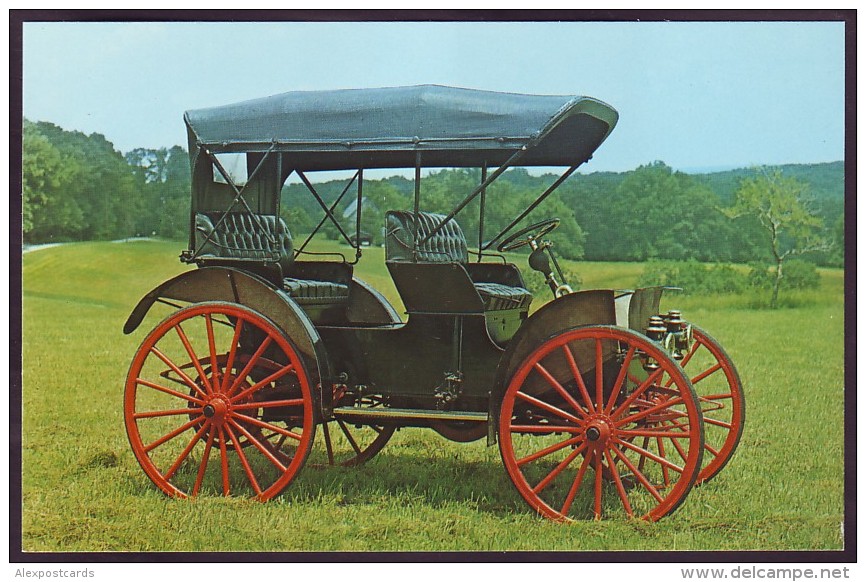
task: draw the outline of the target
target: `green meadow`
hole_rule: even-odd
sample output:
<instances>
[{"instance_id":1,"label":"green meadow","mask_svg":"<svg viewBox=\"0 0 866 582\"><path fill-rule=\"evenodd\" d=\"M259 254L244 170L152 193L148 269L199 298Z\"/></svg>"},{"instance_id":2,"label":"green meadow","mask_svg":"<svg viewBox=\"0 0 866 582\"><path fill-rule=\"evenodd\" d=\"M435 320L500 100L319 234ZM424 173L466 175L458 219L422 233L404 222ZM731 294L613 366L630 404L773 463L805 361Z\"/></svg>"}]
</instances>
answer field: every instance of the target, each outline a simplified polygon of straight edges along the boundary
<instances>
[{"instance_id":1,"label":"green meadow","mask_svg":"<svg viewBox=\"0 0 866 582\"><path fill-rule=\"evenodd\" d=\"M201 497L189 502L167 498L150 482L134 458L124 430L122 392L129 363L144 335L159 319L154 313L129 337L120 331L135 302L156 285L187 268L176 259L184 243L164 241L138 241L122 243L78 243L28 252L23 257L23 333L22 522L23 550L30 552L155 551L507 551L682 550L839 550L843 543L844 276L842 270L821 270L820 290L788 294L784 309L756 310L757 298L749 295L667 297L663 308L675 307L722 342L738 368L747 396L746 426L737 454L717 478L693 490L678 511L656 523L622 519L559 525L536 516L511 485L496 448L482 441L458 445L424 429L401 429L378 456L360 468L306 466L284 493L267 504L241 498ZM633 288L644 267L638 263L567 263L582 277L582 288ZM400 304L383 264L383 249L368 248L355 273ZM314 446L324 449L320 430ZM313 250L334 249L326 241Z\"/></svg>"}]
</instances>

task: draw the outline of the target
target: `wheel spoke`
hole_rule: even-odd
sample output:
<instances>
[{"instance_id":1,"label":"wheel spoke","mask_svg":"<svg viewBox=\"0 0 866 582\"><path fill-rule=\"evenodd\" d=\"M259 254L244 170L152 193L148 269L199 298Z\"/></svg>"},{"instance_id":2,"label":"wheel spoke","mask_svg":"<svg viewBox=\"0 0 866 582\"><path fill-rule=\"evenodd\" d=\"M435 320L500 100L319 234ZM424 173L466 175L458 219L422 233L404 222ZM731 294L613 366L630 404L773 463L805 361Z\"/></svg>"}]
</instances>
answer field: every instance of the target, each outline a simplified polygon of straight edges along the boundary
<instances>
[{"instance_id":1,"label":"wheel spoke","mask_svg":"<svg viewBox=\"0 0 866 582\"><path fill-rule=\"evenodd\" d=\"M195 433L187 445L163 477L167 480L171 480L175 473L192 450L201 437L208 428L207 424L203 424L199 430Z\"/></svg>"},{"instance_id":2,"label":"wheel spoke","mask_svg":"<svg viewBox=\"0 0 866 582\"><path fill-rule=\"evenodd\" d=\"M516 462L519 467L529 462L531 462L560 450L568 446L574 445L583 440L583 436L577 436L565 440L550 446L517 460Z\"/></svg>"},{"instance_id":3,"label":"wheel spoke","mask_svg":"<svg viewBox=\"0 0 866 582\"><path fill-rule=\"evenodd\" d=\"M583 409L578 403L550 373L550 372L539 363L535 363L535 368L556 391L571 405L574 410L584 418L589 417Z\"/></svg>"},{"instance_id":4,"label":"wheel spoke","mask_svg":"<svg viewBox=\"0 0 866 582\"><path fill-rule=\"evenodd\" d=\"M704 423L716 426L719 426L730 430L733 426L732 424L709 417L704 417Z\"/></svg>"},{"instance_id":5,"label":"wheel spoke","mask_svg":"<svg viewBox=\"0 0 866 582\"><path fill-rule=\"evenodd\" d=\"M733 395L730 391L728 393L699 396L699 400L702 401L706 400L707 401L728 400L733 399Z\"/></svg>"},{"instance_id":6,"label":"wheel spoke","mask_svg":"<svg viewBox=\"0 0 866 582\"><path fill-rule=\"evenodd\" d=\"M722 368L721 363L718 363L691 379L692 384L695 385L701 381Z\"/></svg>"},{"instance_id":7,"label":"wheel spoke","mask_svg":"<svg viewBox=\"0 0 866 582\"><path fill-rule=\"evenodd\" d=\"M685 367L698 350L703 344L699 341L695 341L691 347L689 351L683 358L680 362L681 367Z\"/></svg>"},{"instance_id":8,"label":"wheel spoke","mask_svg":"<svg viewBox=\"0 0 866 582\"><path fill-rule=\"evenodd\" d=\"M229 423L244 435L247 439L250 442L273 464L283 473L287 471L287 467L280 463L269 450L266 449L263 444L241 425L230 418Z\"/></svg>"},{"instance_id":9,"label":"wheel spoke","mask_svg":"<svg viewBox=\"0 0 866 582\"><path fill-rule=\"evenodd\" d=\"M177 415L184 415L197 413L198 414L202 413L202 408L186 408L182 409L178 409L155 411L141 412L133 414L133 418L136 419L161 417Z\"/></svg>"},{"instance_id":10,"label":"wheel spoke","mask_svg":"<svg viewBox=\"0 0 866 582\"><path fill-rule=\"evenodd\" d=\"M680 443L676 439L672 439L671 442L684 462L686 462L687 458L686 452L683 449ZM684 427L682 430L686 430Z\"/></svg>"},{"instance_id":11,"label":"wheel spoke","mask_svg":"<svg viewBox=\"0 0 866 582\"><path fill-rule=\"evenodd\" d=\"M183 433L191 427L203 421L203 416L200 415L177 428L150 444L144 447L144 452L148 453L159 446Z\"/></svg>"},{"instance_id":12,"label":"wheel spoke","mask_svg":"<svg viewBox=\"0 0 866 582\"><path fill-rule=\"evenodd\" d=\"M276 372L236 395L229 400L233 403L237 401L245 399L263 387L280 378L289 372L294 370L293 365L287 365Z\"/></svg>"},{"instance_id":13,"label":"wheel spoke","mask_svg":"<svg viewBox=\"0 0 866 582\"><path fill-rule=\"evenodd\" d=\"M644 487L660 504L664 499L656 489L641 472L634 465L618 447L613 447L612 449L615 454L619 457L632 473Z\"/></svg>"},{"instance_id":14,"label":"wheel spoke","mask_svg":"<svg viewBox=\"0 0 866 582\"><path fill-rule=\"evenodd\" d=\"M602 494L602 469L601 456L595 451L595 461L594 465L595 473L594 502L594 516L596 520L601 520Z\"/></svg>"},{"instance_id":15,"label":"wheel spoke","mask_svg":"<svg viewBox=\"0 0 866 582\"><path fill-rule=\"evenodd\" d=\"M623 505L627 515L631 518L634 517L634 513L623 485L621 479L609 450L605 450L605 456L611 473L614 479L615 486Z\"/></svg>"},{"instance_id":16,"label":"wheel spoke","mask_svg":"<svg viewBox=\"0 0 866 582\"><path fill-rule=\"evenodd\" d=\"M238 318L229 350L224 374L220 384L220 391L225 392L228 388L227 384L229 376L229 371L233 369L236 356L239 345L240 337L243 326L243 319Z\"/></svg>"},{"instance_id":17,"label":"wheel spoke","mask_svg":"<svg viewBox=\"0 0 866 582\"><path fill-rule=\"evenodd\" d=\"M179 375L185 384L191 388L202 398L207 398L206 393L202 391L200 387L173 362L157 348L154 346L149 350L168 366L177 374Z\"/></svg>"},{"instance_id":18,"label":"wheel spoke","mask_svg":"<svg viewBox=\"0 0 866 582\"><path fill-rule=\"evenodd\" d=\"M570 421L580 426L584 424L583 420L557 407L522 392L518 392L515 396L553 414Z\"/></svg>"},{"instance_id":19,"label":"wheel spoke","mask_svg":"<svg viewBox=\"0 0 866 582\"><path fill-rule=\"evenodd\" d=\"M616 439L617 443L636 452L641 455L646 457L649 459L654 461L660 465L669 467L681 474L683 473L684 469L664 458L658 456L651 452L629 442L621 439Z\"/></svg>"},{"instance_id":20,"label":"wheel spoke","mask_svg":"<svg viewBox=\"0 0 866 582\"><path fill-rule=\"evenodd\" d=\"M275 426L250 416L239 414L237 416L242 419L243 422L251 424L264 429L273 431L275 434L279 434L285 437L290 437L298 441L302 441L302 436L294 433L290 430ZM234 407L236 410L238 407Z\"/></svg>"},{"instance_id":21,"label":"wheel spoke","mask_svg":"<svg viewBox=\"0 0 866 582\"><path fill-rule=\"evenodd\" d=\"M682 397L675 397L643 410L639 412L616 421L615 425L618 427L634 422L669 407L684 403ZM669 413L683 417L687 417L687 414L676 410L670 410Z\"/></svg>"},{"instance_id":22,"label":"wheel spoke","mask_svg":"<svg viewBox=\"0 0 866 582\"><path fill-rule=\"evenodd\" d=\"M223 492L224 496L229 496L230 492L229 470L227 449L226 444L226 433L221 426L219 429L219 443L221 462L222 478Z\"/></svg>"},{"instance_id":23,"label":"wheel spoke","mask_svg":"<svg viewBox=\"0 0 866 582\"><path fill-rule=\"evenodd\" d=\"M609 415L618 395L622 389L627 373L636 350L636 346L631 346L626 355L619 373L612 390L607 404L604 410L604 413Z\"/></svg>"},{"instance_id":24,"label":"wheel spoke","mask_svg":"<svg viewBox=\"0 0 866 582\"><path fill-rule=\"evenodd\" d=\"M325 442L326 448L326 452L328 459L329 465L333 466L335 464L334 460L334 456L329 427L326 421L323 425L323 434Z\"/></svg>"},{"instance_id":25,"label":"wheel spoke","mask_svg":"<svg viewBox=\"0 0 866 582\"><path fill-rule=\"evenodd\" d=\"M538 494L558 476L586 447L586 442L575 449L568 455L546 476L532 489L534 493Z\"/></svg>"},{"instance_id":26,"label":"wheel spoke","mask_svg":"<svg viewBox=\"0 0 866 582\"><path fill-rule=\"evenodd\" d=\"M590 453L584 456L584 459L568 492L560 512L563 515L567 515L582 481L583 477L593 455Z\"/></svg>"},{"instance_id":27,"label":"wheel spoke","mask_svg":"<svg viewBox=\"0 0 866 582\"><path fill-rule=\"evenodd\" d=\"M627 436L637 436L661 438L661 437L673 439L682 438L691 438L688 433L680 431L667 431L651 430L619 430L618 433Z\"/></svg>"},{"instance_id":28,"label":"wheel spoke","mask_svg":"<svg viewBox=\"0 0 866 582\"><path fill-rule=\"evenodd\" d=\"M360 456L362 452L361 449L342 420L337 420L338 424L340 427L346 438L357 455Z\"/></svg>"},{"instance_id":29,"label":"wheel spoke","mask_svg":"<svg viewBox=\"0 0 866 582\"><path fill-rule=\"evenodd\" d=\"M716 457L718 457L719 453L719 451L715 449L711 446L709 444L705 443L704 445L704 449L708 451Z\"/></svg>"},{"instance_id":30,"label":"wheel spoke","mask_svg":"<svg viewBox=\"0 0 866 582\"><path fill-rule=\"evenodd\" d=\"M203 405L205 401L194 397L154 383L141 378L136 378L134 383L141 385L160 391L167 394L199 405Z\"/></svg>"},{"instance_id":31,"label":"wheel spoke","mask_svg":"<svg viewBox=\"0 0 866 582\"><path fill-rule=\"evenodd\" d=\"M666 455L664 446L662 438L657 437L656 440L658 450L661 457L666 459ZM665 485L665 487L669 487L671 482L669 474L669 470L667 466L662 467L663 478Z\"/></svg>"},{"instance_id":32,"label":"wheel spoke","mask_svg":"<svg viewBox=\"0 0 866 582\"><path fill-rule=\"evenodd\" d=\"M272 400L257 402L252 402L236 404L232 404L233 410L242 410L263 408L286 407L304 406L304 398L297 398L299 399L276 400Z\"/></svg>"},{"instance_id":33,"label":"wheel spoke","mask_svg":"<svg viewBox=\"0 0 866 582\"><path fill-rule=\"evenodd\" d=\"M237 438L234 434L229 425L224 425L224 430L234 444L234 449L240 461L249 481L257 495L261 495L262 491L244 452L242 446Z\"/></svg>"},{"instance_id":34,"label":"wheel spoke","mask_svg":"<svg viewBox=\"0 0 866 582\"><path fill-rule=\"evenodd\" d=\"M217 362L217 355L214 335L212 318L210 313L206 313L205 316L207 334L211 363L211 369L215 382L218 377L219 368Z\"/></svg>"},{"instance_id":35,"label":"wheel spoke","mask_svg":"<svg viewBox=\"0 0 866 582\"><path fill-rule=\"evenodd\" d=\"M595 408L579 369L573 354L567 343L561 347L566 356L567 361L573 376L578 386L580 393L584 400L589 411L595 411Z\"/></svg>"},{"instance_id":36,"label":"wheel spoke","mask_svg":"<svg viewBox=\"0 0 866 582\"><path fill-rule=\"evenodd\" d=\"M581 434L583 433L583 428L572 426L545 425L513 425L509 428L511 433L534 433L539 434L558 433Z\"/></svg>"},{"instance_id":37,"label":"wheel spoke","mask_svg":"<svg viewBox=\"0 0 866 582\"><path fill-rule=\"evenodd\" d=\"M206 376L199 360L186 334L183 330L180 321L175 327L175 329L196 370L200 377L207 393L212 393L213 391L210 381Z\"/></svg>"},{"instance_id":38,"label":"wheel spoke","mask_svg":"<svg viewBox=\"0 0 866 582\"><path fill-rule=\"evenodd\" d=\"M263 354L270 344L272 340L271 336L266 336L262 343L247 363L243 369L235 378L229 389L225 392L227 396L231 397L240 386Z\"/></svg>"},{"instance_id":39,"label":"wheel spoke","mask_svg":"<svg viewBox=\"0 0 866 582\"><path fill-rule=\"evenodd\" d=\"M596 351L595 366L596 398L597 406L596 410L601 411L603 410L605 405L603 395L603 354L602 343L600 339L596 338L595 343L595 353Z\"/></svg>"},{"instance_id":40,"label":"wheel spoke","mask_svg":"<svg viewBox=\"0 0 866 582\"><path fill-rule=\"evenodd\" d=\"M216 431L215 427L211 424L209 434L202 457L202 459L192 491L192 496L197 496L199 491L205 474L209 459L210 452L212 447Z\"/></svg>"},{"instance_id":41,"label":"wheel spoke","mask_svg":"<svg viewBox=\"0 0 866 582\"><path fill-rule=\"evenodd\" d=\"M663 374L664 369L660 367L651 374L627 397L625 401L616 408L610 415L611 417L615 418L627 411L629 406L651 386Z\"/></svg>"}]
</instances>

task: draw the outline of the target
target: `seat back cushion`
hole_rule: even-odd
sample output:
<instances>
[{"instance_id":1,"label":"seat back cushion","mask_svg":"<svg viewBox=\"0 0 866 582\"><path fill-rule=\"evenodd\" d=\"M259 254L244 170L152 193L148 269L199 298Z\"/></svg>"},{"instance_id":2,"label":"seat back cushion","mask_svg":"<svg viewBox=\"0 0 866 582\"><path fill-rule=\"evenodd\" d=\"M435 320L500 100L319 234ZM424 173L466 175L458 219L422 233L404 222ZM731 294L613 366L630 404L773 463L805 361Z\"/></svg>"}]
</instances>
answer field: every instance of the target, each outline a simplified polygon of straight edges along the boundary
<instances>
[{"instance_id":1,"label":"seat back cushion","mask_svg":"<svg viewBox=\"0 0 866 582\"><path fill-rule=\"evenodd\" d=\"M417 255L413 257L413 242L415 231L414 213L409 211L397 211L393 210L386 213L386 234L385 238L386 260L435 263L467 263L468 259L467 243L462 230L457 222L451 219L431 238L418 246ZM424 212L419 212L418 217L418 238L420 242L441 223L446 215Z\"/></svg>"},{"instance_id":2,"label":"seat back cushion","mask_svg":"<svg viewBox=\"0 0 866 582\"><path fill-rule=\"evenodd\" d=\"M284 273L293 262L292 239L285 222L280 218L270 215L254 215L246 213L230 213L220 222L223 213L197 213L195 220L195 250L201 248L197 257L208 259L233 260L259 260L279 263Z\"/></svg>"}]
</instances>

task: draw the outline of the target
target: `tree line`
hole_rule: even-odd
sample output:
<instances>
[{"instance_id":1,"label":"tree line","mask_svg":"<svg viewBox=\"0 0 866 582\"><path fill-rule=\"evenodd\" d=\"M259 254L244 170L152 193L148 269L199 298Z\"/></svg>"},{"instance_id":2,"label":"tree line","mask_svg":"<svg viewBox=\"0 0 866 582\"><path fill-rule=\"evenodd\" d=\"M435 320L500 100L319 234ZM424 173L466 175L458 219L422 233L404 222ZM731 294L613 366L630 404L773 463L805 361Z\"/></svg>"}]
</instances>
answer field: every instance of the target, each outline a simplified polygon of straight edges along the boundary
<instances>
[{"instance_id":1,"label":"tree line","mask_svg":"<svg viewBox=\"0 0 866 582\"><path fill-rule=\"evenodd\" d=\"M707 174L688 174L674 170L662 162L654 162L625 173L574 174L518 226L556 215L562 222L552 236L556 251L565 258L603 261L692 260L711 262L773 262L775 258L766 227L757 213L745 211L736 194L757 179L768 170L759 168ZM122 155L103 135L66 131L52 123L23 121L22 223L24 243L154 236L181 240L188 235L190 172L187 152L181 146L157 149L139 148ZM819 264L842 265L844 244L843 211L844 174L841 161L830 164L787 166L774 170L787 180L795 180L798 199L815 220L810 223L813 232L834 244L817 247L806 257ZM507 171L487 189L483 239L488 240L508 224L555 180L557 175L535 175L520 167ZM378 245L381 241L385 210L413 208L413 180L395 176L379 180L364 180L362 228ZM423 210L447 213L482 181L478 168L435 171L422 180ZM289 183L283 187L281 211L296 238L315 227L324 213L302 183ZM477 198L457 216L471 247L478 245L479 202ZM334 212L349 232L354 233L354 189L350 189ZM332 180L315 185L327 205L332 204L344 189L346 180ZM793 235L782 234L776 244L793 244ZM325 232L337 239L337 230L326 223Z\"/></svg>"}]
</instances>

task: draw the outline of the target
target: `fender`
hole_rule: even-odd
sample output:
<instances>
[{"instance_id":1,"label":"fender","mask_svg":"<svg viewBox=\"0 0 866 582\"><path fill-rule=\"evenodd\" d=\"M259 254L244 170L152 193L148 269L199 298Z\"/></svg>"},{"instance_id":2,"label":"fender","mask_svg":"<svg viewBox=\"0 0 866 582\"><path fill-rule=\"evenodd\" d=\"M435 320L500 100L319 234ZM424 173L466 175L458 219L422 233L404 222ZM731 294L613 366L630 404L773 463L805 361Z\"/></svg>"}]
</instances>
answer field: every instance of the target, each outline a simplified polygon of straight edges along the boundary
<instances>
[{"instance_id":1,"label":"fender","mask_svg":"<svg viewBox=\"0 0 866 582\"><path fill-rule=\"evenodd\" d=\"M287 293L275 287L264 279L241 270L225 267L205 267L188 271L164 282L145 295L133 309L123 328L124 334L129 334L136 330L154 303L162 299L194 303L206 301L223 301L236 303L254 310L268 318L292 341L301 354L308 371L313 375L313 385L329 382L331 375L330 364L321 337L303 310Z\"/></svg>"}]
</instances>

